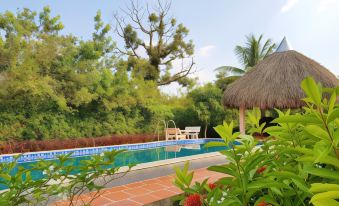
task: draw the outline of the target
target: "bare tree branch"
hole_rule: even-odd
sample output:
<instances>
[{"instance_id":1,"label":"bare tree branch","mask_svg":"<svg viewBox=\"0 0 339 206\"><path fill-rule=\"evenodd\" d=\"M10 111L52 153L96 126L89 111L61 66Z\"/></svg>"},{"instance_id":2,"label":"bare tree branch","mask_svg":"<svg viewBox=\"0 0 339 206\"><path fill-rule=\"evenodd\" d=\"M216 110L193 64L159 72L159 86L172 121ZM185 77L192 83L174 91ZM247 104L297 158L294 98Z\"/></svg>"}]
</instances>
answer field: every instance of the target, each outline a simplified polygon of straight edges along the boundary
<instances>
[{"instance_id":1,"label":"bare tree branch","mask_svg":"<svg viewBox=\"0 0 339 206\"><path fill-rule=\"evenodd\" d=\"M177 81L191 74L194 63L193 58L189 66L181 65L181 70L168 78L170 67L167 68L167 72L165 76L161 76L164 74L161 67L170 65L175 60L180 59L182 60L192 56L193 50L192 43L185 40L188 30L181 24L177 25L174 18L169 15L171 6L171 2L165 2L161 0L158 0L156 6L153 7L151 12L148 4L144 7L140 6L137 1L131 0L130 5L127 9L122 11L126 16L126 18L115 17L117 24L115 31L117 35L125 40L125 50L117 48L116 51L122 55L132 56L140 59L144 57L137 55L136 48L143 48L148 56L148 61L151 67L155 71L146 72L148 76L143 78L156 81L160 85L170 84L172 82ZM143 39L146 35L146 39L142 40L137 36L141 35ZM132 24L126 24L124 20L128 21Z\"/></svg>"},{"instance_id":2,"label":"bare tree branch","mask_svg":"<svg viewBox=\"0 0 339 206\"><path fill-rule=\"evenodd\" d=\"M121 38L125 39L126 37L124 33L124 26L127 24L122 25L124 21L121 19L119 19L118 15L114 15L114 17L117 23L115 30L115 31ZM134 56L138 58L139 60L140 58L140 57L137 53L135 48L127 41L125 41L126 45L127 43L130 49L131 48L133 55ZM117 46L117 50L123 54L129 55L130 54L126 51L127 52L122 52L122 50L120 50Z\"/></svg>"},{"instance_id":3,"label":"bare tree branch","mask_svg":"<svg viewBox=\"0 0 339 206\"><path fill-rule=\"evenodd\" d=\"M184 67L183 63L183 59L182 62L182 67L181 71L176 73L169 78L163 81L158 81L157 84L159 86L167 85L173 82L178 81L178 80L188 76L189 75L195 73L195 71L192 71L193 67L195 64L192 57L190 65L188 67Z\"/></svg>"}]
</instances>

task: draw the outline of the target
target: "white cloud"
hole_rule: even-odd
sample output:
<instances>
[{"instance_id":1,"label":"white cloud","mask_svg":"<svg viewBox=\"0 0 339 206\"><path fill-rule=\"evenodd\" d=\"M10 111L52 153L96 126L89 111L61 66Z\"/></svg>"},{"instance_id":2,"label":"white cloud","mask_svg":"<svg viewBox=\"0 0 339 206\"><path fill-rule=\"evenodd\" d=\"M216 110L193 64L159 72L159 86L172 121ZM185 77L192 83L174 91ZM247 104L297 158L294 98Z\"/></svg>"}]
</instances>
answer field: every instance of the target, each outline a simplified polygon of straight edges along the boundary
<instances>
[{"instance_id":1,"label":"white cloud","mask_svg":"<svg viewBox=\"0 0 339 206\"><path fill-rule=\"evenodd\" d=\"M300 1L298 0L287 0L287 1L283 6L280 11L282 13L288 12L290 10L294 7L296 6L296 4Z\"/></svg>"},{"instance_id":2,"label":"white cloud","mask_svg":"<svg viewBox=\"0 0 339 206\"><path fill-rule=\"evenodd\" d=\"M328 9L332 4L336 3L337 0L321 0L317 8L318 13L319 12L322 12Z\"/></svg>"},{"instance_id":3,"label":"white cloud","mask_svg":"<svg viewBox=\"0 0 339 206\"><path fill-rule=\"evenodd\" d=\"M207 57L210 56L210 53L213 52L211 51L217 47L214 45L206 45L208 46L201 47L198 52L198 55L203 57Z\"/></svg>"}]
</instances>

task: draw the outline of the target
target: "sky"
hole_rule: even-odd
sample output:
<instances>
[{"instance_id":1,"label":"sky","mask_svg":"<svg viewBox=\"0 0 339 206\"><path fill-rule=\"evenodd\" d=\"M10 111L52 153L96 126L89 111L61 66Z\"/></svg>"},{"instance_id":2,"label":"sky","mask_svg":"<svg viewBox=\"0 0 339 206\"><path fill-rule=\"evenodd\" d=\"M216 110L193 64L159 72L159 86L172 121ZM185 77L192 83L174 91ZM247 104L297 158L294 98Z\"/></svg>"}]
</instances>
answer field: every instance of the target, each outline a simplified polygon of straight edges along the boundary
<instances>
[{"instance_id":1,"label":"sky","mask_svg":"<svg viewBox=\"0 0 339 206\"><path fill-rule=\"evenodd\" d=\"M270 38L277 44L286 36L293 48L323 65L338 76L339 72L339 0L221 0L172 0L171 15L176 18L178 23L183 23L190 31L188 39L192 39L195 45L194 59L197 71L194 75L198 77L200 83L212 82L215 78L214 68L224 65L240 66L237 58L234 53L234 47L245 43L245 36L252 33L256 35L264 34L264 38ZM44 0L9 0L0 0L0 13L8 10L14 12L18 9L24 8L39 11L46 5L50 6L53 15L60 15L62 21L65 26L63 33L71 33L84 39L91 38L94 26L93 17L100 8L104 22L114 24L113 17L114 13L118 13L129 4L129 0ZM162 88L164 92L174 94L178 92L176 84ZM139 0L140 5L154 4L154 0ZM120 46L123 42L116 35L112 33L113 38Z\"/></svg>"}]
</instances>

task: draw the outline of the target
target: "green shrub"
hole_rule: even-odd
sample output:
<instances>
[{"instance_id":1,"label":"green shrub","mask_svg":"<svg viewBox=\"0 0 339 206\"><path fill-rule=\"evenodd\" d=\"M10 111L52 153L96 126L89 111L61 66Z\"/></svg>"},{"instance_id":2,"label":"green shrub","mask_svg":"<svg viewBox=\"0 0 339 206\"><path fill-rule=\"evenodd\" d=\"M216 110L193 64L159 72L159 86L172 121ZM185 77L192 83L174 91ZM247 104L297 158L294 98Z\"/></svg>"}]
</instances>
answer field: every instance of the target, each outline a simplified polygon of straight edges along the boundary
<instances>
[{"instance_id":1,"label":"green shrub","mask_svg":"<svg viewBox=\"0 0 339 206\"><path fill-rule=\"evenodd\" d=\"M50 198L58 196L66 199L70 201L70 205L88 205L101 195L101 191L105 186L118 178L123 177L131 169L132 165L129 166L127 170L118 172L120 168L114 166L115 158L124 150L116 151L104 152L102 155L96 155L86 160L82 160L78 166L74 164L75 159L70 157L71 154L59 156L56 161L49 161L41 160L27 167L17 164L17 159L21 156L17 156L14 162L0 164L0 186L8 188L0 192L0 205L9 205L13 206L22 205L44 205L50 202ZM78 196L86 192L93 192L89 199L79 199ZM35 172L43 172L43 178L37 180L32 174Z\"/></svg>"},{"instance_id":2,"label":"green shrub","mask_svg":"<svg viewBox=\"0 0 339 206\"><path fill-rule=\"evenodd\" d=\"M339 205L339 106L337 100L339 88L323 88L311 78L306 78L301 85L306 94L304 101L306 105L301 113L290 114L289 110L285 113L278 110L279 117L273 121L279 125L269 127L263 130L271 135L267 140L259 144L252 136L233 133L233 123L220 125L214 128L225 141L208 143L206 147L217 146L228 146L229 150L222 151L221 154L225 155L230 162L226 165L208 167L209 170L223 173L228 176L221 179L215 183L217 187L210 189L207 185L207 180L201 184L191 185L193 173L188 173L187 166L182 170L176 167L177 177L175 183L185 193L180 197L180 201L183 206L189 195L199 194L203 205L237 205L241 206L254 205L280 205L295 206L302 205L329 206ZM250 132L257 132L263 129L263 125L259 125L257 116L258 110L250 113L251 125Z\"/></svg>"}]
</instances>

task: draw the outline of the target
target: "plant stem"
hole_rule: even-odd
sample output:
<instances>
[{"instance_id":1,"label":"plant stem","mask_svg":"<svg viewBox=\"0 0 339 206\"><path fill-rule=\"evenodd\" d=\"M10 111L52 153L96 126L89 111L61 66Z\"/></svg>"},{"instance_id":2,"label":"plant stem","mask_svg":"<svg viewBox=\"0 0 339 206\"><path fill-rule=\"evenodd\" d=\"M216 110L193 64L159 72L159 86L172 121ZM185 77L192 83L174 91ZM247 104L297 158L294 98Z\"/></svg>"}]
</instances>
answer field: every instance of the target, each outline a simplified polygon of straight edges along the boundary
<instances>
[{"instance_id":1,"label":"plant stem","mask_svg":"<svg viewBox=\"0 0 339 206\"><path fill-rule=\"evenodd\" d=\"M335 146L333 140L333 138L328 126L323 114L322 108L319 107L318 110L321 116L321 118L325 128L326 128L326 132L327 132L331 141L331 145L333 149L334 153L335 154L337 159L339 159L339 155L337 154Z\"/></svg>"},{"instance_id":2,"label":"plant stem","mask_svg":"<svg viewBox=\"0 0 339 206\"><path fill-rule=\"evenodd\" d=\"M243 191L242 197L243 201L243 205L245 206L246 204L246 199L245 201L246 194L245 194L246 192L244 187L243 186L243 180L242 175L240 170L240 166L238 161L236 157L237 156L235 151L233 143L232 144L232 149L234 156L235 161L236 159L236 164L240 180L242 189Z\"/></svg>"}]
</instances>

